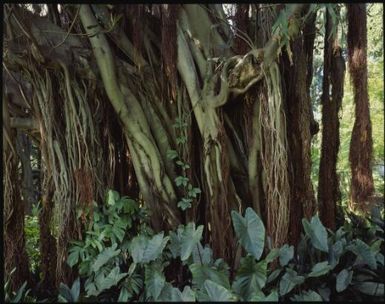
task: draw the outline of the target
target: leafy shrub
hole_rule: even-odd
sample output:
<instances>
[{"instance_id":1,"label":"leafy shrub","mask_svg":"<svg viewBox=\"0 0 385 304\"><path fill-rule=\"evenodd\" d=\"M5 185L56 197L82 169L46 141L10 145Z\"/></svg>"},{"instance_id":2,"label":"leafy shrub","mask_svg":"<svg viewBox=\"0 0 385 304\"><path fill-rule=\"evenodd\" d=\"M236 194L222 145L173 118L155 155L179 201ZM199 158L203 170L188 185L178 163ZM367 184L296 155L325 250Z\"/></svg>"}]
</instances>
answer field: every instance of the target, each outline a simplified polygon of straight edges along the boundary
<instances>
[{"instance_id":1,"label":"leafy shrub","mask_svg":"<svg viewBox=\"0 0 385 304\"><path fill-rule=\"evenodd\" d=\"M39 204L33 206L31 215L25 215L25 225L24 227L26 243L26 249L30 264L31 272L34 273L38 272L38 268L40 261L40 253L39 246L40 232L38 216L39 217L40 208Z\"/></svg>"},{"instance_id":2,"label":"leafy shrub","mask_svg":"<svg viewBox=\"0 0 385 304\"><path fill-rule=\"evenodd\" d=\"M85 297L92 300L121 301L137 300L143 301L295 301L370 300L377 300L384 297L384 286L382 274L384 269L383 219L378 211L369 222L360 222L360 227L354 224L354 219L340 227L335 233L326 229L317 216L303 221L304 233L297 248L287 245L266 251L265 242L265 229L261 220L251 208L246 209L244 216L234 211L231 215L235 232L246 254L241 260L231 281L229 267L223 259L214 259L211 249L207 245L203 246L201 242L204 227L190 223L181 226L167 235L162 232L156 234L148 228L145 211L134 201L124 197L120 198L116 192L110 191L107 196L106 205L94 209L94 221L83 241L73 242L68 259L69 266L78 267L81 280L71 288L61 286L61 300L75 301L79 294L80 285L84 286ZM184 277L168 282L168 272L172 267L174 271L179 262Z\"/></svg>"}]
</instances>

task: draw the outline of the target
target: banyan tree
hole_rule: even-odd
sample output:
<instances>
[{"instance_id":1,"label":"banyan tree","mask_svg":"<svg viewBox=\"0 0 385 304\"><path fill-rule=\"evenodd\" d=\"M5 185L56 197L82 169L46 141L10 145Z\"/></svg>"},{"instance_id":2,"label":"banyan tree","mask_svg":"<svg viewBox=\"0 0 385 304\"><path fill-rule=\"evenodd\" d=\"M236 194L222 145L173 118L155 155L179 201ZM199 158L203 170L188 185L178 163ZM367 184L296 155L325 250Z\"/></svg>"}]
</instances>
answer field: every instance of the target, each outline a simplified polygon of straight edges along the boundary
<instances>
[{"instance_id":1,"label":"banyan tree","mask_svg":"<svg viewBox=\"0 0 385 304\"><path fill-rule=\"evenodd\" d=\"M66 263L68 244L72 240L81 238L81 232L91 217L88 211L94 203L102 201L107 189L113 189L138 200L149 209L154 231L167 230L192 221L205 225L204 235L216 257L222 257L231 265L237 264L240 248L235 239L230 216L231 210L242 211L251 206L265 222L270 248L278 247L287 242L297 244L301 231L301 218L313 216L319 209L311 180L311 139L318 131L318 125L313 116L310 92L317 11L323 6L304 4L245 4L223 6L218 4L130 4L32 5L5 4L3 8L3 133L5 264L6 272L17 266L13 284L18 285L25 280L30 280L24 246L23 218L26 195L21 193L18 186L31 168L22 161L31 146L38 151L39 183L41 205L40 222L41 267L43 287L73 280L73 274ZM322 105L330 120L338 119L338 111L341 99L344 70L334 68L341 53L334 31L336 8L329 4L326 9L325 60L324 74L330 74L330 81L323 84L326 93L332 85L332 96L322 96ZM320 186L319 192L320 206L333 205L339 197ZM331 160L325 159L326 171L334 177L338 135L334 135ZM201 189L192 198L186 199L186 194L193 188L185 186L187 178L193 187ZM324 129L323 140L327 140L339 125L331 124L330 129ZM328 99L336 101L328 108Z\"/></svg>"}]
</instances>

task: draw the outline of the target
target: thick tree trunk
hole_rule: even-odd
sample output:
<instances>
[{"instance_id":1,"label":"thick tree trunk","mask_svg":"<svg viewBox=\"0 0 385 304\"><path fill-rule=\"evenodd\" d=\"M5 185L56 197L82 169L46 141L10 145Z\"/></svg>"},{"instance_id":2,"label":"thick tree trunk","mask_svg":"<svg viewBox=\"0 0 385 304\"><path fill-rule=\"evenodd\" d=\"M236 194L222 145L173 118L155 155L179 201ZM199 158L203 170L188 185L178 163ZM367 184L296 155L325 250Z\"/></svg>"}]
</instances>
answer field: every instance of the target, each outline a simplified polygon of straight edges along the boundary
<instances>
[{"instance_id":1,"label":"thick tree trunk","mask_svg":"<svg viewBox=\"0 0 385 304\"><path fill-rule=\"evenodd\" d=\"M287 133L289 148L290 209L289 240L291 244L296 244L299 239L302 225L300 220L304 217L309 218L317 211L315 196L311 180L311 130L312 112L307 83L307 74L308 64L306 54L304 50L304 37L301 35L292 42L293 63L292 66L286 56L283 69L284 81L287 127Z\"/></svg>"},{"instance_id":2,"label":"thick tree trunk","mask_svg":"<svg viewBox=\"0 0 385 304\"><path fill-rule=\"evenodd\" d=\"M374 189L371 164L373 144L369 107L368 86L367 53L367 27L366 4L348 4L348 33L347 37L348 43L348 52L349 70L352 82L355 107L355 118L350 145L350 152L349 157L352 177L351 184L351 198L352 208L364 209L364 204L373 193Z\"/></svg>"},{"instance_id":3,"label":"thick tree trunk","mask_svg":"<svg viewBox=\"0 0 385 304\"><path fill-rule=\"evenodd\" d=\"M333 25L332 20L327 12L325 29L324 62L322 98L321 97L322 106L322 148L319 172L319 178L318 199L321 219L324 225L331 229L335 230L336 212L336 205L340 198L338 176L336 171L337 159L339 147L339 118L338 114L341 106L343 95L343 90L345 67L345 63L343 58L335 36L331 37Z\"/></svg>"}]
</instances>

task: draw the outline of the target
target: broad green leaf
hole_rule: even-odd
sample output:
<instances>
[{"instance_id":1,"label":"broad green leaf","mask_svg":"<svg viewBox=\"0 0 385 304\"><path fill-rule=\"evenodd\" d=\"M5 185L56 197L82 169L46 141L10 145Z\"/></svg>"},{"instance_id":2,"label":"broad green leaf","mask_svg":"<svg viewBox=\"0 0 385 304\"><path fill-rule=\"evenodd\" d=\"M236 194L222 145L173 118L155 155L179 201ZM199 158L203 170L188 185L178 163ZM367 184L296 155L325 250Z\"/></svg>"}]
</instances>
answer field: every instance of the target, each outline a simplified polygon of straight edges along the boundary
<instances>
[{"instance_id":1,"label":"broad green leaf","mask_svg":"<svg viewBox=\"0 0 385 304\"><path fill-rule=\"evenodd\" d=\"M126 275L127 277L127 273L122 273L120 272L120 268L121 267L117 266L111 270L107 276L106 277L103 273L99 273L95 278L95 283L97 288L96 295L100 294L101 292L110 288L117 285L121 279L123 279Z\"/></svg>"},{"instance_id":2,"label":"broad green leaf","mask_svg":"<svg viewBox=\"0 0 385 304\"><path fill-rule=\"evenodd\" d=\"M208 296L208 300L211 301L230 301L234 298L232 294L229 290L222 286L210 280L206 280L204 283L204 288Z\"/></svg>"},{"instance_id":3,"label":"broad green leaf","mask_svg":"<svg viewBox=\"0 0 385 304\"><path fill-rule=\"evenodd\" d=\"M199 242L202 236L203 230L203 226L199 226L195 230L195 223L190 223L185 226L181 225L177 228L177 233L173 232L170 232L170 243L169 248L174 258L180 256L182 261L187 260L190 256L192 252L196 250L196 246Z\"/></svg>"},{"instance_id":4,"label":"broad green leaf","mask_svg":"<svg viewBox=\"0 0 385 304\"><path fill-rule=\"evenodd\" d=\"M358 258L356 262L358 264L365 264L369 265L369 267L373 269L377 269L377 265L375 256L371 249L367 244L362 241L358 239L357 239L353 241L351 245L347 246L346 248L356 254Z\"/></svg>"},{"instance_id":5,"label":"broad green leaf","mask_svg":"<svg viewBox=\"0 0 385 304\"><path fill-rule=\"evenodd\" d=\"M362 282L354 284L354 288L358 290L362 293L372 296L384 297L384 283L370 282Z\"/></svg>"},{"instance_id":6,"label":"broad green leaf","mask_svg":"<svg viewBox=\"0 0 385 304\"><path fill-rule=\"evenodd\" d=\"M169 237L163 237L164 233L162 232L152 237L148 242L143 258L143 262L148 262L152 261L156 259L160 256L163 251L163 250L167 244Z\"/></svg>"},{"instance_id":7,"label":"broad green leaf","mask_svg":"<svg viewBox=\"0 0 385 304\"><path fill-rule=\"evenodd\" d=\"M280 256L280 250L277 248L273 248L268 254L265 259L267 263L269 263L273 261L275 259Z\"/></svg>"},{"instance_id":8,"label":"broad green leaf","mask_svg":"<svg viewBox=\"0 0 385 304\"><path fill-rule=\"evenodd\" d=\"M60 283L59 289L59 293L62 297L63 298L68 302L73 302L75 301L72 296L71 290L69 288L66 284Z\"/></svg>"},{"instance_id":9,"label":"broad green leaf","mask_svg":"<svg viewBox=\"0 0 385 304\"><path fill-rule=\"evenodd\" d=\"M165 278L162 272L161 272L157 270L152 267L146 267L145 272L145 283L147 295L152 297L152 299L156 301L158 298L165 284Z\"/></svg>"},{"instance_id":10,"label":"broad green leaf","mask_svg":"<svg viewBox=\"0 0 385 304\"><path fill-rule=\"evenodd\" d=\"M114 250L117 248L117 244L115 242L111 247L105 248L96 258L93 264L92 265L92 271L96 272L103 266L112 258L116 256L120 253L120 249Z\"/></svg>"},{"instance_id":11,"label":"broad green leaf","mask_svg":"<svg viewBox=\"0 0 385 304\"><path fill-rule=\"evenodd\" d=\"M80 278L78 277L74 282L71 288L72 301L75 302L77 302L80 294Z\"/></svg>"},{"instance_id":12,"label":"broad green leaf","mask_svg":"<svg viewBox=\"0 0 385 304\"><path fill-rule=\"evenodd\" d=\"M337 241L331 246L329 254L329 262L333 269L339 262L339 260L342 255L344 251L343 244L341 240Z\"/></svg>"},{"instance_id":13,"label":"broad green leaf","mask_svg":"<svg viewBox=\"0 0 385 304\"><path fill-rule=\"evenodd\" d=\"M326 274L333 268L329 265L328 261L323 261L325 262L321 262L314 265L311 272L308 276L309 277L318 277Z\"/></svg>"},{"instance_id":14,"label":"broad green leaf","mask_svg":"<svg viewBox=\"0 0 385 304\"><path fill-rule=\"evenodd\" d=\"M130 292L124 287L123 288L122 287L119 295L118 302L127 302L132 296Z\"/></svg>"},{"instance_id":15,"label":"broad green leaf","mask_svg":"<svg viewBox=\"0 0 385 304\"><path fill-rule=\"evenodd\" d=\"M348 287L352 280L353 275L353 271L349 271L345 269L344 269L337 275L336 280L336 290L337 292L341 292L345 290Z\"/></svg>"},{"instance_id":16,"label":"broad green leaf","mask_svg":"<svg viewBox=\"0 0 385 304\"><path fill-rule=\"evenodd\" d=\"M189 267L193 277L192 282L195 287L199 289L203 286L204 282L209 279L210 280L215 282L229 289L230 285L228 277L225 271L221 270L221 271L213 268L206 265L196 264L191 264Z\"/></svg>"},{"instance_id":17,"label":"broad green leaf","mask_svg":"<svg viewBox=\"0 0 385 304\"><path fill-rule=\"evenodd\" d=\"M207 245L203 248L200 242L199 241L195 247L194 247L192 252L193 262L194 263L200 264L207 265L211 264L213 260L212 256L213 254L211 248L210 249Z\"/></svg>"},{"instance_id":18,"label":"broad green leaf","mask_svg":"<svg viewBox=\"0 0 385 304\"><path fill-rule=\"evenodd\" d=\"M200 240L202 236L203 231L203 227L201 224L196 230L195 227L195 223L188 223L190 224L186 225L181 236L181 260L183 261L187 260L190 256L194 247L197 245Z\"/></svg>"},{"instance_id":19,"label":"broad green leaf","mask_svg":"<svg viewBox=\"0 0 385 304\"><path fill-rule=\"evenodd\" d=\"M167 298L162 298L162 300L174 302L195 302L195 294L193 290L188 286L185 286L183 292L182 292L177 288L171 286L169 293L171 295Z\"/></svg>"},{"instance_id":20,"label":"broad green leaf","mask_svg":"<svg viewBox=\"0 0 385 304\"><path fill-rule=\"evenodd\" d=\"M294 295L291 299L293 301L299 302L303 301L310 302L322 302L323 300L321 296L316 292L311 290L307 291L305 291L298 295Z\"/></svg>"},{"instance_id":21,"label":"broad green leaf","mask_svg":"<svg viewBox=\"0 0 385 304\"><path fill-rule=\"evenodd\" d=\"M294 246L289 246L286 244L280 248L279 253L279 259L281 266L286 266L291 259L293 259L294 255Z\"/></svg>"},{"instance_id":22,"label":"broad green leaf","mask_svg":"<svg viewBox=\"0 0 385 304\"><path fill-rule=\"evenodd\" d=\"M119 193L115 191L111 190L109 190L107 194L107 204L111 206L115 204L115 202L119 200Z\"/></svg>"},{"instance_id":23,"label":"broad green leaf","mask_svg":"<svg viewBox=\"0 0 385 304\"><path fill-rule=\"evenodd\" d=\"M88 297L93 296L97 296L99 293L96 287L96 284L94 283L89 283L87 284L86 282L85 286L86 294Z\"/></svg>"},{"instance_id":24,"label":"broad green leaf","mask_svg":"<svg viewBox=\"0 0 385 304\"><path fill-rule=\"evenodd\" d=\"M195 300L195 294L193 290L188 286L185 286L183 292L182 291L182 296L181 301L188 302L194 302ZM179 292L179 289L178 290Z\"/></svg>"},{"instance_id":25,"label":"broad green leaf","mask_svg":"<svg viewBox=\"0 0 385 304\"><path fill-rule=\"evenodd\" d=\"M173 258L180 256L181 240L181 236L184 229L184 225L180 225L177 230L177 232L170 231L169 235L170 237L170 242L168 247L170 250Z\"/></svg>"},{"instance_id":26,"label":"broad green leaf","mask_svg":"<svg viewBox=\"0 0 385 304\"><path fill-rule=\"evenodd\" d=\"M322 224L317 214L313 216L310 223L305 219L302 219L303 226L306 234L310 237L312 244L314 247L320 250L328 253L328 251L327 232L325 228Z\"/></svg>"},{"instance_id":27,"label":"broad green leaf","mask_svg":"<svg viewBox=\"0 0 385 304\"><path fill-rule=\"evenodd\" d=\"M147 246L148 240L144 235L140 235L135 237L134 237L131 242L129 250L133 260L134 260L134 263L142 263L143 261L143 256Z\"/></svg>"},{"instance_id":28,"label":"broad green leaf","mask_svg":"<svg viewBox=\"0 0 385 304\"><path fill-rule=\"evenodd\" d=\"M281 296L282 296L288 293L296 286L303 283L305 279L303 276L298 276L296 271L287 268L286 272L281 279L280 283L279 284L279 292Z\"/></svg>"},{"instance_id":29,"label":"broad green leaf","mask_svg":"<svg viewBox=\"0 0 385 304\"><path fill-rule=\"evenodd\" d=\"M67 259L67 263L71 268L76 264L78 263L79 257L79 251L73 251L73 252L69 254Z\"/></svg>"},{"instance_id":30,"label":"broad green leaf","mask_svg":"<svg viewBox=\"0 0 385 304\"><path fill-rule=\"evenodd\" d=\"M275 270L268 276L267 283L269 283L275 280L280 274L282 270L282 268L279 268Z\"/></svg>"},{"instance_id":31,"label":"broad green leaf","mask_svg":"<svg viewBox=\"0 0 385 304\"><path fill-rule=\"evenodd\" d=\"M273 290L268 296L265 296L262 292L260 293L255 293L249 300L249 301L254 302L278 302L278 294L277 290Z\"/></svg>"},{"instance_id":32,"label":"broad green leaf","mask_svg":"<svg viewBox=\"0 0 385 304\"><path fill-rule=\"evenodd\" d=\"M147 263L156 259L160 256L170 237L163 237L164 233L162 232L149 239L142 235L140 235L132 239L130 246L130 252L133 259L134 263Z\"/></svg>"},{"instance_id":33,"label":"broad green leaf","mask_svg":"<svg viewBox=\"0 0 385 304\"><path fill-rule=\"evenodd\" d=\"M245 248L247 252L253 255L255 259L259 259L263 253L265 237L265 228L262 221L258 216L253 209L247 208L245 213L245 217L243 217L238 213L236 211L232 211L231 213L234 229L241 245Z\"/></svg>"},{"instance_id":34,"label":"broad green leaf","mask_svg":"<svg viewBox=\"0 0 385 304\"><path fill-rule=\"evenodd\" d=\"M261 290L265 286L267 278L267 262L264 260L260 262L256 263L254 258L252 256L248 256L241 259L240 266L237 272L235 280L233 284L233 289L239 294L246 300L250 300L253 292L257 290Z\"/></svg>"}]
</instances>

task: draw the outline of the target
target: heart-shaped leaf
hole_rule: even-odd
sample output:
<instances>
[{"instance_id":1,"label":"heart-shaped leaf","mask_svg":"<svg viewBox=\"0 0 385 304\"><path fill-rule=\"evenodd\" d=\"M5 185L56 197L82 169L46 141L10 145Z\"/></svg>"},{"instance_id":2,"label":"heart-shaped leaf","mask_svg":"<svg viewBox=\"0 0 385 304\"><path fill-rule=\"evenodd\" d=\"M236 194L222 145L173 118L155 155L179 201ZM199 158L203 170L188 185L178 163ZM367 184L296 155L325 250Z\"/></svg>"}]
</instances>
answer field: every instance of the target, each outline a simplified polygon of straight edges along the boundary
<instances>
[{"instance_id":1,"label":"heart-shaped leaf","mask_svg":"<svg viewBox=\"0 0 385 304\"><path fill-rule=\"evenodd\" d=\"M253 209L247 208L245 213L245 217L243 217L238 213L236 211L232 211L231 215L235 231L241 245L245 248L247 252L254 256L255 259L259 259L263 253L265 237L265 228L262 221L258 216Z\"/></svg>"}]
</instances>

